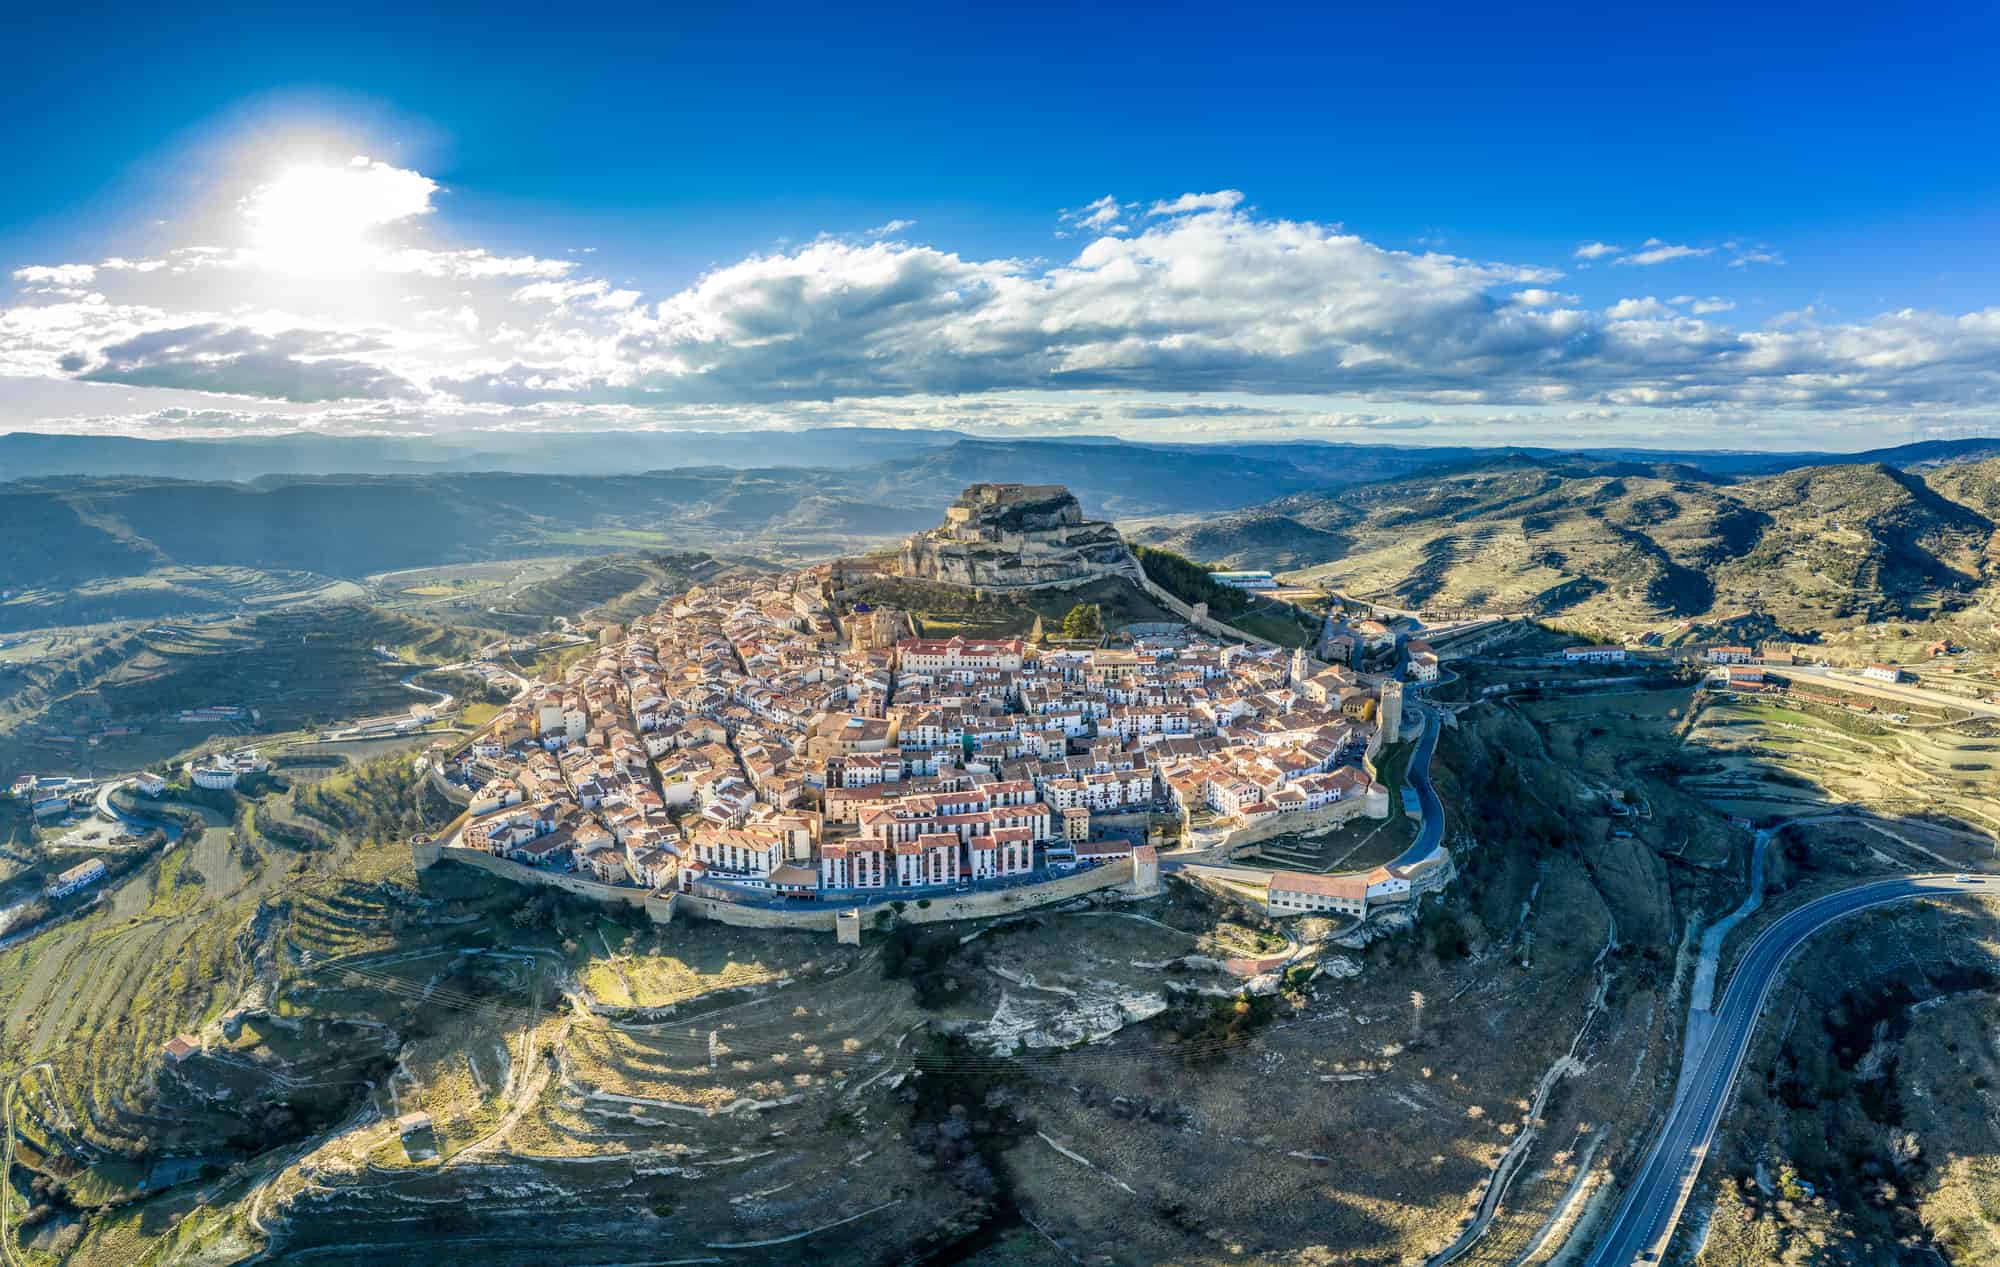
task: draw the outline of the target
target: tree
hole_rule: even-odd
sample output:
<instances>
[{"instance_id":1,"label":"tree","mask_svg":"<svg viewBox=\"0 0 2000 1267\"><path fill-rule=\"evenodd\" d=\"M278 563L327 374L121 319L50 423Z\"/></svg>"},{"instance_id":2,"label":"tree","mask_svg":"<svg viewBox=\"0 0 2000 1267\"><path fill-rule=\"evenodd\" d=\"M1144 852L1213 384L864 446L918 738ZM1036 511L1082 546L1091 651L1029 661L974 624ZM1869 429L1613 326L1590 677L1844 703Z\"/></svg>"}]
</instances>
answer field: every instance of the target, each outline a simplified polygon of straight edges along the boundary
<instances>
[{"instance_id":1,"label":"tree","mask_svg":"<svg viewBox=\"0 0 2000 1267\"><path fill-rule=\"evenodd\" d=\"M1064 618L1062 626L1062 634L1065 639L1077 640L1101 637L1102 627L1100 614L1097 605L1078 603L1071 608Z\"/></svg>"}]
</instances>

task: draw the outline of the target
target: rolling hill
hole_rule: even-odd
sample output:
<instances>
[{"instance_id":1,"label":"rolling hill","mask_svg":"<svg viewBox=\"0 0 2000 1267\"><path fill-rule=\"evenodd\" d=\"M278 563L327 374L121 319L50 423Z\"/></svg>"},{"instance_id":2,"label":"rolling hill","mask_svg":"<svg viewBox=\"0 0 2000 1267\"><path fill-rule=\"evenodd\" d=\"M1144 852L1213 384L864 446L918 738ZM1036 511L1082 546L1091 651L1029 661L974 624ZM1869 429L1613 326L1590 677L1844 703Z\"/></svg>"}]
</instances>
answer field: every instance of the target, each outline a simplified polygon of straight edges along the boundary
<instances>
[{"instance_id":1,"label":"rolling hill","mask_svg":"<svg viewBox=\"0 0 2000 1267\"><path fill-rule=\"evenodd\" d=\"M1762 615L1773 629L1798 633L1884 617L1910 617L1962 605L1994 574L1992 515L2000 505L2000 461L1946 466L1920 474L1877 463L1819 466L1732 481L1685 466L1512 455L1398 480L1297 494L1201 522L1148 528L1142 538L1211 563L1285 570L1345 592L1411 608L1569 613L1623 625L1748 612Z\"/></svg>"},{"instance_id":2,"label":"rolling hill","mask_svg":"<svg viewBox=\"0 0 2000 1267\"><path fill-rule=\"evenodd\" d=\"M55 475L0 483L0 630L260 610L297 602L355 597L345 584L376 572L538 555L699 549L794 561L851 552L934 524L938 509L972 481L1066 482L1091 514L1119 517L1149 540L1202 560L1302 570L1411 604L1563 610L1587 603L1623 614L1684 615L1759 599L1770 581L1774 603L1812 622L1922 607L1931 595L1957 594L1981 575L1993 464L1950 464L1992 442L1954 442L1883 451L1883 462L1794 466L1745 454L1603 456L1327 443L1147 445L1102 438L988 440L834 429L759 440L769 460L826 455L847 438L850 460L813 467L709 465L609 474L565 473L626 442L631 457L744 457L744 443L682 436L578 437L575 452L539 471L448 469L493 455L517 466L547 452L500 436L439 444L436 470L422 474L268 474L246 481ZM348 456L375 465L414 462L412 442L364 444L281 437L212 449L224 471L285 462L313 467ZM5 436L0 446L48 469L93 458L143 465L160 457L147 440L96 448L77 438Z\"/></svg>"}]
</instances>

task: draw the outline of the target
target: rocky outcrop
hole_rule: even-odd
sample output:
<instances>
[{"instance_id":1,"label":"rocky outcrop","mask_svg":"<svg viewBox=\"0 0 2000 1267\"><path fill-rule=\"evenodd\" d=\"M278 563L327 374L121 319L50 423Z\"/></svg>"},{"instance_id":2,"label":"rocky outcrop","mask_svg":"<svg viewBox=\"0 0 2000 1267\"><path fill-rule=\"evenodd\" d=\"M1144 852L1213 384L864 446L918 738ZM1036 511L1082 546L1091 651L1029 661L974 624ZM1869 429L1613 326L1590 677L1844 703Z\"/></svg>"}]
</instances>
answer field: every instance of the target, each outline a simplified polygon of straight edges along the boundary
<instances>
[{"instance_id":1,"label":"rocky outcrop","mask_svg":"<svg viewBox=\"0 0 2000 1267\"><path fill-rule=\"evenodd\" d=\"M966 587L1000 590L1071 586L1113 575L1139 579L1139 565L1112 523L1086 520L1075 497L1062 485L980 484L970 485L948 509L942 526L906 539L896 562L897 575Z\"/></svg>"}]
</instances>

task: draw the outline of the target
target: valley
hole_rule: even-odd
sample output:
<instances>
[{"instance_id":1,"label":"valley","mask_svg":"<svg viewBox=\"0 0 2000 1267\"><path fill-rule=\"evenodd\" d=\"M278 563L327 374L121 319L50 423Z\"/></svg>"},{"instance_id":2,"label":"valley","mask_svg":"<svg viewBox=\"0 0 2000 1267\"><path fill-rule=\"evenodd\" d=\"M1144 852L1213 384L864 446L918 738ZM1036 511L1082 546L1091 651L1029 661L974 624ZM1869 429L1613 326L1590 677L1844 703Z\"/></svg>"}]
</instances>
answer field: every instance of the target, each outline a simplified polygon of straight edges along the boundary
<instances>
[{"instance_id":1,"label":"valley","mask_svg":"<svg viewBox=\"0 0 2000 1267\"><path fill-rule=\"evenodd\" d=\"M1330 1261L1579 1264L1614 1212L1677 1080L1697 990L1721 991L1757 932L1812 898L1883 877L1989 866L1995 833L1992 717L1969 705L2000 691L2000 656L1987 618L1985 475L1974 468L1711 478L1510 458L1427 479L1289 497L1289 519L1315 528L1280 547L1263 510L1132 528L1145 574L1181 603L1199 598L1307 656L1322 649L1322 619L1360 630L1368 606L1510 615L1439 651L1448 671L1424 695L1441 722L1433 766L1455 878L1432 897L1366 914L1275 918L1245 877L1202 880L1199 842L1167 840L1157 894L1107 889L1003 918L869 925L858 944L600 904L456 865L416 866L409 841L463 823L463 800L428 774L433 759L505 724L512 684L484 701L478 665L559 691L602 666L599 638L702 607L679 594L776 594L779 556L667 550L672 528L608 555L569 550L384 568L223 617L35 629L5 650L4 754L18 771L63 765L61 734L92 734L91 767L123 771L247 742L289 756L229 793L172 803L183 837L140 844L98 898L0 943L10 1138L4 1233L14 1264L403 1262L427 1245L476 1245L492 1262L605 1264L640 1237L687 1256L758 1262L941 1255L975 1263ZM1744 1263L1808 1251L1862 1264L1982 1245L1987 1160L2000 1149L1972 1116L1936 1113L1943 1078L1980 1078L1975 1033L1997 908L1920 903L1861 918L1830 953L1787 965L1670 1254ZM898 570L882 536L862 534L865 550L817 567L839 629L891 627L894 641L1012 639L1111 666L1181 618L1127 575L1063 575L1020 590ZM1418 827L1395 813L1254 844L1231 867L1333 877L1395 861ZM328 728L412 706L412 669L447 664L451 716L351 748L319 742ZM1286 570L1292 600L1226 593L1188 560ZM16 879L47 874L50 834L19 820L1 849ZM1706 649L1745 642L1771 678L1750 690L1705 662ZM168 718L240 701L254 721L187 733ZM1841 682L1877 663L1905 666L1908 700ZM1588 636L1631 643L1621 663L1568 664L1563 649ZM1880 980L1884 1005L1863 1042L1852 981ZM1837 1104L1843 1134L1814 1138L1804 1115ZM1704 943L1757 876L1762 902ZM1842 1026L1826 1059L1797 1012ZM1391 672L1427 630L1413 621L1392 637ZM1395 788L1408 744L1375 771Z\"/></svg>"}]
</instances>

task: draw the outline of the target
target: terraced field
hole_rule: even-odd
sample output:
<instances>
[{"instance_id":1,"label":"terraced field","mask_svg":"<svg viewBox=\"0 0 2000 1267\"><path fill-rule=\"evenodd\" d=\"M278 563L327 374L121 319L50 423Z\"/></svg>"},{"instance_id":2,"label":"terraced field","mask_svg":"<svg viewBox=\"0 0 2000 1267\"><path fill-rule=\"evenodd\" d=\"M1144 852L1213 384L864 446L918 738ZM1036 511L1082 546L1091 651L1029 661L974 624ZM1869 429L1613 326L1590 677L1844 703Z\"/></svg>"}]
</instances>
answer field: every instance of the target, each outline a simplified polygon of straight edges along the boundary
<instances>
[{"instance_id":1,"label":"terraced field","mask_svg":"<svg viewBox=\"0 0 2000 1267\"><path fill-rule=\"evenodd\" d=\"M133 575L92 581L73 586L22 589L0 604L0 632L57 626L254 612L311 603L356 601L365 592L353 582L302 571L223 566L203 567L168 566Z\"/></svg>"},{"instance_id":2,"label":"terraced field","mask_svg":"<svg viewBox=\"0 0 2000 1267\"><path fill-rule=\"evenodd\" d=\"M1694 716L1687 742L1702 758L1682 784L1732 811L1754 817L1786 818L1856 805L1887 813L1929 818L1945 825L2000 833L2000 813L1993 798L2000 789L2000 727L1989 720L1953 721L1912 712L1909 723L1897 723L1830 706L1740 697L1710 702Z\"/></svg>"},{"instance_id":3,"label":"terraced field","mask_svg":"<svg viewBox=\"0 0 2000 1267\"><path fill-rule=\"evenodd\" d=\"M163 760L214 735L291 731L373 713L402 710L415 698L399 682L410 669L382 658L373 648L382 644L419 663L461 659L474 641L445 627L369 606L350 604L298 608L222 623L160 623L84 639L60 656L42 660L1 684L0 735L0 778L27 770L131 770ZM256 709L259 721L185 726L173 720L177 711L219 704ZM107 738L93 749L75 741L108 725L137 727L137 733Z\"/></svg>"}]
</instances>

